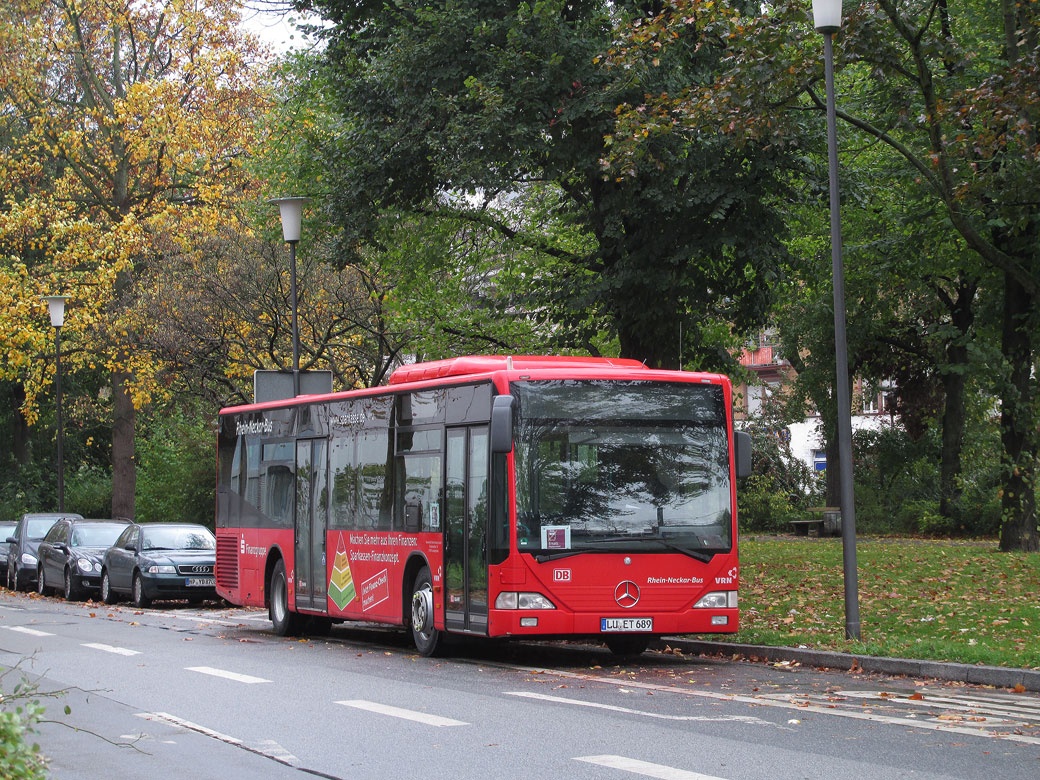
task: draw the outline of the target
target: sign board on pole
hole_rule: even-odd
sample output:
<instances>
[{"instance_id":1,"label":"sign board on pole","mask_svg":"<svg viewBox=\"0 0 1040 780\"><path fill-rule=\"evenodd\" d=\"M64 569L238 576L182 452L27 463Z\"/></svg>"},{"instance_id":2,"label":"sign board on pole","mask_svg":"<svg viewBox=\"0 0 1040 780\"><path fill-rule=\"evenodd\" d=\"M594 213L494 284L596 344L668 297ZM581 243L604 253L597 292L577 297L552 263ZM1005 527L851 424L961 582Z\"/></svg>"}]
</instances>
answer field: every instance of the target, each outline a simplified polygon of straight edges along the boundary
<instances>
[{"instance_id":1,"label":"sign board on pole","mask_svg":"<svg viewBox=\"0 0 1040 780\"><path fill-rule=\"evenodd\" d=\"M292 371L262 370L255 370L254 375L254 403L262 403L294 398L293 377ZM332 392L332 371L300 371L300 378L301 395L327 394Z\"/></svg>"}]
</instances>

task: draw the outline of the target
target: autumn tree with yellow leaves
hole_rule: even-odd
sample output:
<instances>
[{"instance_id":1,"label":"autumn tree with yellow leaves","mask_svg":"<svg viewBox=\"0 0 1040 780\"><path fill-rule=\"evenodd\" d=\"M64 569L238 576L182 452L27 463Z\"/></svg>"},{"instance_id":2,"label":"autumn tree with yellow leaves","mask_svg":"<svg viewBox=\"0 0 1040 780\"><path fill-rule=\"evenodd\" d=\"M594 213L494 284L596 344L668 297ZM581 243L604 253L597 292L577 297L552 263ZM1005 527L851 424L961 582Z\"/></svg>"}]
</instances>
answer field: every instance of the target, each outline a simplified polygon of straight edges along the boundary
<instances>
[{"instance_id":1,"label":"autumn tree with yellow leaves","mask_svg":"<svg viewBox=\"0 0 1040 780\"><path fill-rule=\"evenodd\" d=\"M198 237L235 228L243 198L255 198L256 187L244 171L242 159L256 143L257 117L264 105L262 57L251 40L238 30L240 3L235 0L7 0L0 8L0 166L4 183L0 217L0 379L20 386L24 418L35 421L38 396L51 384L51 335L41 295L64 294L71 298L63 338L68 350L64 370L103 366L111 375L113 403L112 438L113 516L134 517L134 430L137 411L164 389L164 364L143 336L153 324L142 312L135 283L172 246L189 280Z\"/></svg>"}]
</instances>

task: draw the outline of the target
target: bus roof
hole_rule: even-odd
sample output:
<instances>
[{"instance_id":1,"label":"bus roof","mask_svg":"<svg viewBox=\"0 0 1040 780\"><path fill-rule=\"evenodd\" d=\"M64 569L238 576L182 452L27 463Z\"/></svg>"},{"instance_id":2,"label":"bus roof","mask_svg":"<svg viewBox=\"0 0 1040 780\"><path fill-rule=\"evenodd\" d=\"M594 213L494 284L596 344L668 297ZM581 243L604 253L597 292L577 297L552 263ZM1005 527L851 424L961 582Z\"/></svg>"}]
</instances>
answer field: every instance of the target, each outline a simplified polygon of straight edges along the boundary
<instances>
[{"instance_id":1,"label":"bus roof","mask_svg":"<svg viewBox=\"0 0 1040 780\"><path fill-rule=\"evenodd\" d=\"M640 361L631 359L571 356L492 355L484 356L472 355L402 366L392 373L387 386L366 388L315 395L304 395L277 400L227 407L220 410L221 415L233 413L281 408L317 401L331 401L348 396L359 397L391 391L426 382L436 385L450 383L454 380L465 381L467 377L486 379L497 372L548 372L562 375L587 376L606 372L622 374L633 372L647 379L670 379L686 374L686 381L718 383L727 379L721 374L651 369Z\"/></svg>"},{"instance_id":2,"label":"bus roof","mask_svg":"<svg viewBox=\"0 0 1040 780\"><path fill-rule=\"evenodd\" d=\"M446 377L458 377L488 373L501 370L511 370L615 368L647 369L643 363L634 359L570 356L464 356L403 366L394 371L387 384L394 385Z\"/></svg>"}]
</instances>

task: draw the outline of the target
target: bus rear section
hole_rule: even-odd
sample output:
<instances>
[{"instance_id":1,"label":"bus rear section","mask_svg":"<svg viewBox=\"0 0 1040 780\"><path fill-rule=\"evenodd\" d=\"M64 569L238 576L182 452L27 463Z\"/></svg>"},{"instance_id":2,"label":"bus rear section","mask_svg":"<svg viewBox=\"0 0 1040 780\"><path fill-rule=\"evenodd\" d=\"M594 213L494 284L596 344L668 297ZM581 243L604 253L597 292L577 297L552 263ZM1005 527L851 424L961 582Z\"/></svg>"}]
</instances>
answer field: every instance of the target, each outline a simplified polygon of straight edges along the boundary
<instances>
[{"instance_id":1,"label":"bus rear section","mask_svg":"<svg viewBox=\"0 0 1040 780\"><path fill-rule=\"evenodd\" d=\"M436 654L445 633L495 637L595 637L620 654L640 652L651 638L665 634L734 632L738 629L735 476L735 448L748 444L732 427L730 383L724 376L650 370L633 361L481 356L407 367L395 374L389 387L222 411L218 471L218 592L233 603L268 606L277 629L327 625L329 620L367 620L408 626L421 653Z\"/></svg>"}]
</instances>

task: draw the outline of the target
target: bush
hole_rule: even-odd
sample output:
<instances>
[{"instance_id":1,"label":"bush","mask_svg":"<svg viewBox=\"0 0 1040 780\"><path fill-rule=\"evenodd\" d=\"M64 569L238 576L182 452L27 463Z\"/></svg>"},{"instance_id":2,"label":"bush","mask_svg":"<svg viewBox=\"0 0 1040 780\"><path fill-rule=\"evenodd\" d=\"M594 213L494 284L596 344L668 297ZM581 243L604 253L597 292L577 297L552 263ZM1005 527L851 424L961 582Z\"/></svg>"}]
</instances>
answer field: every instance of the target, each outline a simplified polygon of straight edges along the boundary
<instances>
[{"instance_id":1,"label":"bush","mask_svg":"<svg viewBox=\"0 0 1040 780\"><path fill-rule=\"evenodd\" d=\"M753 474L745 480L737 492L738 514L738 522L742 531L786 531L791 520L801 519L802 513L792 498L774 478L768 475Z\"/></svg>"},{"instance_id":2,"label":"bush","mask_svg":"<svg viewBox=\"0 0 1040 780\"><path fill-rule=\"evenodd\" d=\"M15 686L11 694L0 693L0 778L15 780L33 780L46 777L46 763L37 744L28 744L27 739L36 732L36 726L43 714L44 709L35 696L36 689L23 681Z\"/></svg>"},{"instance_id":3,"label":"bush","mask_svg":"<svg viewBox=\"0 0 1040 780\"><path fill-rule=\"evenodd\" d=\"M156 415L140 426L140 430L147 431L147 437L139 437L136 445L138 469L137 478L136 513L138 521L202 523L213 527L215 500L215 437L206 419L189 411L165 410L162 415Z\"/></svg>"},{"instance_id":4,"label":"bush","mask_svg":"<svg viewBox=\"0 0 1040 780\"><path fill-rule=\"evenodd\" d=\"M110 472L96 466L82 466L65 480L65 507L67 511L79 513L87 518L110 518L112 503L112 489Z\"/></svg>"}]
</instances>

